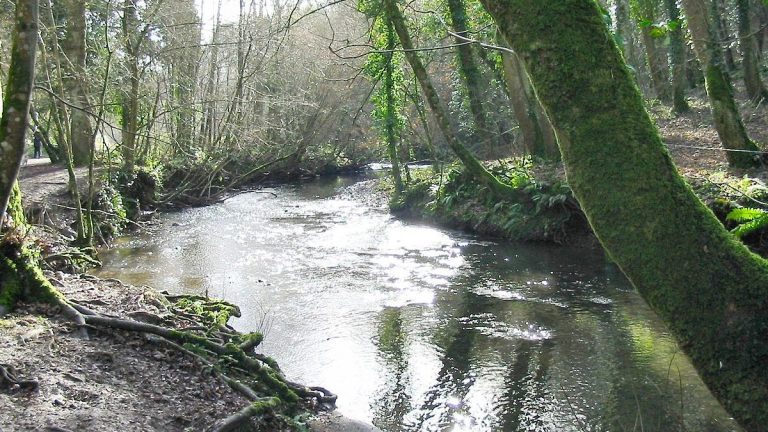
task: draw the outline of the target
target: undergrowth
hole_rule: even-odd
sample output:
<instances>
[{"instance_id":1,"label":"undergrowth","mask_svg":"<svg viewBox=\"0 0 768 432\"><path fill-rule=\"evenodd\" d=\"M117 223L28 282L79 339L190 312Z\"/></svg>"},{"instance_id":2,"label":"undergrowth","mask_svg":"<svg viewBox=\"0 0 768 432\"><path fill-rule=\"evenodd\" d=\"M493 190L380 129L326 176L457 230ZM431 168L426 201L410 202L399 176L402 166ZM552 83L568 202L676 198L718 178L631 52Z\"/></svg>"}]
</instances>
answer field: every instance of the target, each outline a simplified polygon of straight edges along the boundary
<instances>
[{"instance_id":1,"label":"undergrowth","mask_svg":"<svg viewBox=\"0 0 768 432\"><path fill-rule=\"evenodd\" d=\"M501 160L488 168L502 182L512 186L518 193L508 200L500 201L490 193L488 189L472 180L471 176L459 165L448 166L442 173L424 169L412 172L412 179L402 194L393 198L391 205L393 212L408 216L433 220L482 234L516 240L546 241L558 243L567 243L571 234L589 232L584 217L566 181L557 175L557 165L535 164L528 158Z\"/></svg>"}]
</instances>

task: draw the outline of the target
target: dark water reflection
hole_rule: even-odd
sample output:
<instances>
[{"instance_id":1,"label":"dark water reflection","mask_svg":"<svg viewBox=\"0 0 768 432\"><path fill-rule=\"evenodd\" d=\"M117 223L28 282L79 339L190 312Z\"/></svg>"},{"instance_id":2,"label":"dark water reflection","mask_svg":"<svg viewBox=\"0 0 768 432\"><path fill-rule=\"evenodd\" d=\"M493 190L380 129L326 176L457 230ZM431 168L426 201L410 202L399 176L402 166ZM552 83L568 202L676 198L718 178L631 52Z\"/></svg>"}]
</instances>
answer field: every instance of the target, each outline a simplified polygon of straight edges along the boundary
<instances>
[{"instance_id":1,"label":"dark water reflection","mask_svg":"<svg viewBox=\"0 0 768 432\"><path fill-rule=\"evenodd\" d=\"M705 388L664 327L615 268L605 263L601 252L522 244L501 244L450 231L394 220L385 210L365 203L364 187L346 178L276 189L277 197L263 193L243 194L219 205L166 216L150 235L120 241L117 247L102 253L105 265L98 274L176 292L205 293L239 303L244 316L233 324L240 330L265 330L264 352L275 357L291 378L328 387L339 394L339 409L348 416L370 421L387 431L721 431L739 430Z\"/></svg>"}]
</instances>

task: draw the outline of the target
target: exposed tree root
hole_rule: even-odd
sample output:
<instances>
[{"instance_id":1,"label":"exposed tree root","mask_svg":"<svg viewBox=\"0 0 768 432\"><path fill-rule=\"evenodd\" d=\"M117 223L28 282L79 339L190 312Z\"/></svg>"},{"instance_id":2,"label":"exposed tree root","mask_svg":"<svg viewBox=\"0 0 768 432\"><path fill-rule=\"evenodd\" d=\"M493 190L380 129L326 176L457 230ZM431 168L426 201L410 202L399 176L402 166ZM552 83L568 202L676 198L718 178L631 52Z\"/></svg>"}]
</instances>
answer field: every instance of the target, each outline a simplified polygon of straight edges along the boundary
<instances>
[{"instance_id":1,"label":"exposed tree root","mask_svg":"<svg viewBox=\"0 0 768 432\"><path fill-rule=\"evenodd\" d=\"M101 329L106 328L142 333L154 336L156 340L197 359L210 372L252 402L249 406L227 418L213 430L219 431L232 430L252 416L261 415L279 410L285 412L293 412L301 401L327 409L333 408L338 397L323 387L310 387L287 380L278 367L275 361L253 351L263 339L260 333L240 334L225 326L230 315L240 315L238 307L222 301L193 296L168 296L171 319L184 325L180 330L146 322L106 316L78 303L63 300L82 320L81 328L86 327ZM158 322L158 315L151 320Z\"/></svg>"},{"instance_id":2,"label":"exposed tree root","mask_svg":"<svg viewBox=\"0 0 768 432\"><path fill-rule=\"evenodd\" d=\"M280 401L277 397L266 397L264 398L260 398L236 413L226 418L219 424L214 426L211 430L213 432L227 432L236 430L252 417L263 414L270 411L274 408L279 405Z\"/></svg>"},{"instance_id":3,"label":"exposed tree root","mask_svg":"<svg viewBox=\"0 0 768 432\"><path fill-rule=\"evenodd\" d=\"M0 364L0 389L7 389L11 391L21 390L32 391L36 391L40 384L34 380L26 380L17 378L14 368L10 365L4 364Z\"/></svg>"}]
</instances>

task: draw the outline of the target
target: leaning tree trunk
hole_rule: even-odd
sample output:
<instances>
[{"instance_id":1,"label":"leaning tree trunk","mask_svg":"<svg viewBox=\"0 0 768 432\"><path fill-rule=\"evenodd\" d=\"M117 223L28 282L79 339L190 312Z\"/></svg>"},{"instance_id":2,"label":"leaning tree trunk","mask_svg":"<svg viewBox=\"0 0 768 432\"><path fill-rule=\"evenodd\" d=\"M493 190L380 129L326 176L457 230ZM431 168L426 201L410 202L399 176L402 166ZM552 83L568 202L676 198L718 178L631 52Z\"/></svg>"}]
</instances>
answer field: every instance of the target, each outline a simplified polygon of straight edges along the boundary
<instances>
[{"instance_id":1,"label":"leaning tree trunk","mask_svg":"<svg viewBox=\"0 0 768 432\"><path fill-rule=\"evenodd\" d=\"M739 41L742 53L742 63L745 86L749 99L757 103L768 100L768 91L764 85L760 76L759 65L760 67L759 58L757 54L757 41L754 33L752 32L750 18L750 0L736 0L739 23L738 27Z\"/></svg>"},{"instance_id":2,"label":"leaning tree trunk","mask_svg":"<svg viewBox=\"0 0 768 432\"><path fill-rule=\"evenodd\" d=\"M471 152L459 141L454 132L446 110L442 104L436 90L432 84L412 42L405 23L405 19L395 0L384 0L383 2L387 17L391 20L403 48L405 56L423 90L426 99L450 148L463 164L468 172L474 179L488 188L492 194L500 198L508 197L516 194L515 190L503 183L489 172Z\"/></svg>"},{"instance_id":3,"label":"leaning tree trunk","mask_svg":"<svg viewBox=\"0 0 768 432\"><path fill-rule=\"evenodd\" d=\"M678 174L652 120L644 109L644 102L593 0L482 0L504 36L523 59L540 98L555 128L570 184L600 242L653 309L664 319L714 395L747 430L763 430L768 421L768 292L768 262L755 255L728 233Z\"/></svg>"},{"instance_id":4,"label":"leaning tree trunk","mask_svg":"<svg viewBox=\"0 0 768 432\"><path fill-rule=\"evenodd\" d=\"M759 150L755 143L749 138L734 100L731 80L727 73L722 59L722 55L709 14L711 0L682 0L688 20L688 26L692 35L694 48L704 70L706 91L709 99L716 129L724 147L728 150L726 155L730 166L738 167L751 167L759 164L759 160L752 151Z\"/></svg>"}]
</instances>

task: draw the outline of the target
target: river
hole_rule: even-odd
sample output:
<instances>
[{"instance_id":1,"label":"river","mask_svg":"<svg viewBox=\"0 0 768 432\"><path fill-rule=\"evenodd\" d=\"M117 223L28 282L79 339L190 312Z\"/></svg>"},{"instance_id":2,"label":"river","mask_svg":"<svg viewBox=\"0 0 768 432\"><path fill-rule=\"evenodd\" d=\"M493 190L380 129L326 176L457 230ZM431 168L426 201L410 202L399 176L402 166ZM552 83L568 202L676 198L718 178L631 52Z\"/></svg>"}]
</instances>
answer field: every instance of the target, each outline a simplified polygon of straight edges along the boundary
<instances>
[{"instance_id":1,"label":"river","mask_svg":"<svg viewBox=\"0 0 768 432\"><path fill-rule=\"evenodd\" d=\"M347 416L370 422L387 431L740 431L708 391L663 325L613 265L607 264L601 251L542 245L497 242L450 230L395 219L380 205L365 197L370 180L339 177L238 195L220 204L163 215L155 226L143 234L119 239L113 248L100 252L104 265L96 274L179 293L207 294L239 304L244 315L231 323L240 331L263 331L267 337L260 349L277 360L289 378L311 385L321 385L338 394L338 410Z\"/></svg>"}]
</instances>

